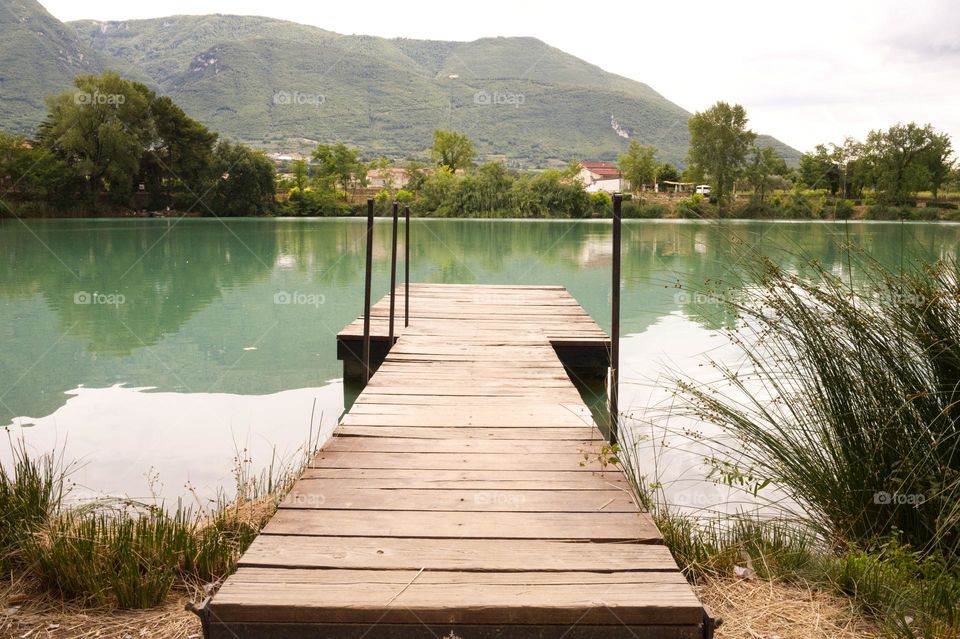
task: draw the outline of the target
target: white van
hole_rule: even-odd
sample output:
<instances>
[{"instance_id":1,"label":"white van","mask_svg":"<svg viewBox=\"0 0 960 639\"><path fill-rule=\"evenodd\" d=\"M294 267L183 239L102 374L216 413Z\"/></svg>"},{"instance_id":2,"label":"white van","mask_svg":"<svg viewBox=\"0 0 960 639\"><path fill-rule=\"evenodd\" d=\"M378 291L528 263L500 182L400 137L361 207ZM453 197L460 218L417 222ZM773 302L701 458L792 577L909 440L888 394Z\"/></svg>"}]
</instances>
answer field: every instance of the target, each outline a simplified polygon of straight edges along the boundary
<instances>
[{"instance_id":1,"label":"white van","mask_svg":"<svg viewBox=\"0 0 960 639\"><path fill-rule=\"evenodd\" d=\"M704 185L697 185L695 188L695 193L700 195L709 196L711 191L710 185L702 184Z\"/></svg>"}]
</instances>

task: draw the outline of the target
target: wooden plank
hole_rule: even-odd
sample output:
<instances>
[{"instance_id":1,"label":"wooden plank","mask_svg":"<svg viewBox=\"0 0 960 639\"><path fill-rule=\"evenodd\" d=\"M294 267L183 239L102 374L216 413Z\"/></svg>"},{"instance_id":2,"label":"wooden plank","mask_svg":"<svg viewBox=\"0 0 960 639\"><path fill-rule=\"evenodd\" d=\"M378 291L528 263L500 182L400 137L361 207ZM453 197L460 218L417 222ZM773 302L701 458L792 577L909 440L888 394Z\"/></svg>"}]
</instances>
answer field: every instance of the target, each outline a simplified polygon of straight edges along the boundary
<instances>
[{"instance_id":1,"label":"wooden plank","mask_svg":"<svg viewBox=\"0 0 960 639\"><path fill-rule=\"evenodd\" d=\"M561 453L539 456L519 454L447 453L394 453L321 451L308 465L312 468L394 468L424 470L468 469L509 471L521 467L530 470L578 470L582 472L597 472L605 469L597 458L586 458L580 453Z\"/></svg>"},{"instance_id":2,"label":"wooden plank","mask_svg":"<svg viewBox=\"0 0 960 639\"><path fill-rule=\"evenodd\" d=\"M578 441L574 440L558 441L500 440L464 439L413 440L401 438L392 438L334 437L322 449L331 452L343 452L347 451L366 452L446 453L468 453L545 455L562 453L600 455L602 443L598 441Z\"/></svg>"},{"instance_id":3,"label":"wooden plank","mask_svg":"<svg viewBox=\"0 0 960 639\"><path fill-rule=\"evenodd\" d=\"M420 488L433 487L472 488L479 486L498 486L508 488L542 489L545 485L573 487L580 489L591 487L605 490L612 486L629 486L622 473L616 470L600 473L567 470L553 471L516 470L509 473L490 470L433 470L426 474L418 470L402 469L319 468L306 468L301 479L334 480L364 482L371 487L401 487Z\"/></svg>"},{"instance_id":4,"label":"wooden plank","mask_svg":"<svg viewBox=\"0 0 960 639\"><path fill-rule=\"evenodd\" d=\"M487 489L452 489L362 488L335 487L317 482L300 482L281 502L281 508L330 510L368 510L478 512L544 512L567 513L616 512L636 513L637 507L631 494L628 490L559 491L555 490L512 490L507 488Z\"/></svg>"},{"instance_id":5,"label":"wooden plank","mask_svg":"<svg viewBox=\"0 0 960 639\"><path fill-rule=\"evenodd\" d=\"M529 572L583 571L592 572L639 571L675 571L676 565L668 549L664 545L619 543L615 544L533 540L430 539L377 537L360 538L263 535L257 538L239 561L240 567L340 569L411 570Z\"/></svg>"},{"instance_id":6,"label":"wooden plank","mask_svg":"<svg viewBox=\"0 0 960 639\"><path fill-rule=\"evenodd\" d=\"M589 513L456 512L367 510L363 511L329 510L280 509L263 530L265 534L359 537L387 536L392 537L501 539L571 539L649 543L660 543L661 537L650 517L644 513L609 513L604 511Z\"/></svg>"},{"instance_id":7,"label":"wooden plank","mask_svg":"<svg viewBox=\"0 0 960 639\"><path fill-rule=\"evenodd\" d=\"M374 437L397 438L417 438L435 440L449 438L495 439L504 441L519 440L534 440L541 442L556 440L591 441L603 443L604 441L597 428L585 426L581 428L563 427L520 427L510 428L462 426L454 427L427 427L367 426L341 425L335 433L340 437Z\"/></svg>"},{"instance_id":8,"label":"wooden plank","mask_svg":"<svg viewBox=\"0 0 960 639\"><path fill-rule=\"evenodd\" d=\"M241 568L221 589L210 609L220 621L260 620L295 622L319 621L345 623L471 623L530 624L693 624L702 618L702 608L680 573L650 572L609 573L497 573L317 570ZM256 606L245 603L255 598ZM283 589L276 588L276 583L284 583Z\"/></svg>"},{"instance_id":9,"label":"wooden plank","mask_svg":"<svg viewBox=\"0 0 960 639\"><path fill-rule=\"evenodd\" d=\"M645 625L627 624L594 625L590 624L481 624L369 623L352 624L344 623L286 623L224 622L213 620L210 625L210 639L302 639L306 637L321 637L325 639L448 639L452 638L476 639L703 639L703 631L699 624L677 625L649 624Z\"/></svg>"}]
</instances>

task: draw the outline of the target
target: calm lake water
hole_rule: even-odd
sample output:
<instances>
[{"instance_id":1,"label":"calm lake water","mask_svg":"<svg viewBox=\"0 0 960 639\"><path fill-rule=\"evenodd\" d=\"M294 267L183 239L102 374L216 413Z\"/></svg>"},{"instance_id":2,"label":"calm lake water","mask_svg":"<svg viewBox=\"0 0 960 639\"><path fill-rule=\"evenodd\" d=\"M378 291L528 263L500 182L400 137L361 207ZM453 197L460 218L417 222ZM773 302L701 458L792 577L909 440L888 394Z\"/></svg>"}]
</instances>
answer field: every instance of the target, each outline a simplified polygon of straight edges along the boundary
<instances>
[{"instance_id":1,"label":"calm lake water","mask_svg":"<svg viewBox=\"0 0 960 639\"><path fill-rule=\"evenodd\" d=\"M82 464L74 476L80 492L150 497L149 477L159 478L152 491L169 499L193 493L206 500L221 486L229 488L237 452L260 467L294 454L312 432L330 432L345 406L341 367L335 356L335 334L362 311L364 222L352 219L269 219L0 221L0 423L38 452L62 447L66 458ZM632 221L625 224L622 296L622 407L634 416L633 427L663 443L662 432L690 425L660 419L671 398L663 376L676 371L703 379L706 357L734 361L739 355L718 331L732 322L719 306L690 292L741 267L749 250L758 249L789 265L811 256L844 273L842 246L848 237L886 264L958 254L960 226L943 224L821 223ZM412 221L412 282L565 285L604 329L609 329L611 237L609 222L442 220ZM671 497L678 504L708 508L731 498L703 482L703 450L676 437L641 457L668 481ZM387 292L389 269L389 222L378 220L374 259L374 299Z\"/></svg>"}]
</instances>

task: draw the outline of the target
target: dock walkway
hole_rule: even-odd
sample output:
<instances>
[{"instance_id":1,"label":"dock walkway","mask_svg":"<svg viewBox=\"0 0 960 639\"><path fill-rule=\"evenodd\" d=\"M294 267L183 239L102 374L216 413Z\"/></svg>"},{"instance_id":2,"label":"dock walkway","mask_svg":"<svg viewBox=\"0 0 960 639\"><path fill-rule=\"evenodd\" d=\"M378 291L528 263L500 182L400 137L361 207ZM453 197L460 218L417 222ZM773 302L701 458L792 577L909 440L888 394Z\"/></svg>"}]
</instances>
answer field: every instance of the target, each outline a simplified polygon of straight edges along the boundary
<instances>
[{"instance_id":1,"label":"dock walkway","mask_svg":"<svg viewBox=\"0 0 960 639\"><path fill-rule=\"evenodd\" d=\"M557 353L557 341L576 346L605 345L606 335L562 287L412 286L410 327L396 326L399 337L328 443L315 459L208 606L211 638L313 637L363 639L536 637L540 639L703 638L703 609L666 548L651 517L639 507L621 470L605 463L605 443ZM340 336L348 342L356 335L352 324ZM373 324L378 335L386 333L382 316Z\"/></svg>"}]
</instances>

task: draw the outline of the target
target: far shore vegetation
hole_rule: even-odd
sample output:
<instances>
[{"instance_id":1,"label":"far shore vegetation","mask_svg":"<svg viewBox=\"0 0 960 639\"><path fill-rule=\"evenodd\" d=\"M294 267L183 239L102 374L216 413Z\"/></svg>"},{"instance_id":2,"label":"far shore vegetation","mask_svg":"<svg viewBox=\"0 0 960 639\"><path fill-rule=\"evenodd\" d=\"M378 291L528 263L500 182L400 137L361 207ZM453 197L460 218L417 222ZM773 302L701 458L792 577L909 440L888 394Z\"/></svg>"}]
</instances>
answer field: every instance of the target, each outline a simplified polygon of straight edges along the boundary
<instances>
[{"instance_id":1,"label":"far shore vegetation","mask_svg":"<svg viewBox=\"0 0 960 639\"><path fill-rule=\"evenodd\" d=\"M459 132L438 130L423 146L430 150L419 158L366 157L364 151L339 142L318 145L308 158L273 160L260 151L224 140L188 115L167 96L159 96L144 85L108 72L101 76L78 76L73 90L48 98L48 114L34 139L0 134L0 217L64 217L154 215L237 216L343 216L363 213L367 197L375 199L378 214L386 214L395 200L417 216L519 218L604 218L613 214L610 193L589 191L578 177L584 158L571 158L568 165L539 171L513 171L496 162L479 163L471 140ZM759 147L743 107L720 102L689 119L690 147L684 168L659 161L657 147L632 141L617 161L625 197L623 213L626 218L960 220L960 180L949 136L927 125L899 124L869 133L866 139L819 145L791 168L769 147ZM709 193L694 193L694 185L709 186ZM367 178L378 174L376 186Z\"/></svg>"}]
</instances>

